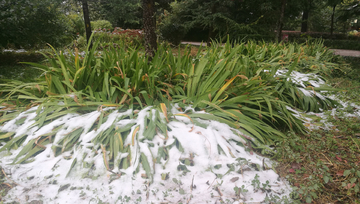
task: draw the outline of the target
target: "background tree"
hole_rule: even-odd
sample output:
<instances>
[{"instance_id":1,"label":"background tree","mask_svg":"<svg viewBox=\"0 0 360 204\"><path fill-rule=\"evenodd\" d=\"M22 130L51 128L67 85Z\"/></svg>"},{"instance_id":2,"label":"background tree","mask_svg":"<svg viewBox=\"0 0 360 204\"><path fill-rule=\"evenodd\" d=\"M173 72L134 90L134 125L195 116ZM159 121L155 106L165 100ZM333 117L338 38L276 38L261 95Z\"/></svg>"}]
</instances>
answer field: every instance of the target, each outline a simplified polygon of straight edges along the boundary
<instances>
[{"instance_id":1,"label":"background tree","mask_svg":"<svg viewBox=\"0 0 360 204\"><path fill-rule=\"evenodd\" d=\"M287 0L286 2L286 0L282 0L281 3L280 15L279 20L277 27L276 37L276 41L280 42L282 39L282 32L283 24L285 9Z\"/></svg>"},{"instance_id":2,"label":"background tree","mask_svg":"<svg viewBox=\"0 0 360 204\"><path fill-rule=\"evenodd\" d=\"M157 49L157 39L155 31L156 31L155 7L155 1L153 0L142 0L143 14L143 27L145 42L145 48L146 54L149 58L151 61L154 56Z\"/></svg>"},{"instance_id":3,"label":"background tree","mask_svg":"<svg viewBox=\"0 0 360 204\"><path fill-rule=\"evenodd\" d=\"M332 8L331 21L330 30L331 36L333 36L334 28L334 20L335 16L336 6L343 2L343 0L328 0L327 5L328 5Z\"/></svg>"},{"instance_id":4,"label":"background tree","mask_svg":"<svg viewBox=\"0 0 360 204\"><path fill-rule=\"evenodd\" d=\"M301 28L301 32L307 32L308 30L308 21L310 12L313 6L312 3L313 5L313 0L304 0L303 3L303 10L302 17Z\"/></svg>"},{"instance_id":5,"label":"background tree","mask_svg":"<svg viewBox=\"0 0 360 204\"><path fill-rule=\"evenodd\" d=\"M0 45L5 47L12 44L19 48L20 47L27 48L37 46L43 47L47 42L55 46L61 45L71 40L71 33L69 33L69 27L65 14L61 12L61 7L62 1L58 0L20 0L16 1L10 0L2 0L0 3Z\"/></svg>"},{"instance_id":6,"label":"background tree","mask_svg":"<svg viewBox=\"0 0 360 204\"><path fill-rule=\"evenodd\" d=\"M82 0L82 4L84 19L85 25L86 39L88 44L89 42L89 40L91 36L91 32L92 33L90 20L89 11L88 7L87 0Z\"/></svg>"},{"instance_id":7,"label":"background tree","mask_svg":"<svg viewBox=\"0 0 360 204\"><path fill-rule=\"evenodd\" d=\"M142 19L141 0L100 0L101 9L101 13L104 15L104 19L109 20L115 27L128 28L134 29L136 28L140 28Z\"/></svg>"}]
</instances>

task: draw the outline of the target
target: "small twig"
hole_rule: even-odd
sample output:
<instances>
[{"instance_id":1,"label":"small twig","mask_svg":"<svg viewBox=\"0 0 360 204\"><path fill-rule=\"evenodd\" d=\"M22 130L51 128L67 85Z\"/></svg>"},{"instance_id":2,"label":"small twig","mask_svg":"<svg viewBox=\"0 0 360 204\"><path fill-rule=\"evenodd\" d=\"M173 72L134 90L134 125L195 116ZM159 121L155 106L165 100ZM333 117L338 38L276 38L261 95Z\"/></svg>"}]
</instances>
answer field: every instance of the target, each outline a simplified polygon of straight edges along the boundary
<instances>
[{"instance_id":1,"label":"small twig","mask_svg":"<svg viewBox=\"0 0 360 204\"><path fill-rule=\"evenodd\" d=\"M9 178L6 174L4 170L5 169L2 169L2 173L3 173L5 177L13 183L20 186L20 185Z\"/></svg>"},{"instance_id":2,"label":"small twig","mask_svg":"<svg viewBox=\"0 0 360 204\"><path fill-rule=\"evenodd\" d=\"M1 183L5 185L6 185L10 188L12 188L12 186L10 184L6 183Z\"/></svg>"},{"instance_id":3,"label":"small twig","mask_svg":"<svg viewBox=\"0 0 360 204\"><path fill-rule=\"evenodd\" d=\"M321 153L330 163L333 167L333 165L332 162L322 153Z\"/></svg>"},{"instance_id":4,"label":"small twig","mask_svg":"<svg viewBox=\"0 0 360 204\"><path fill-rule=\"evenodd\" d=\"M208 188L208 189L212 186L216 179L216 177L211 184Z\"/></svg>"},{"instance_id":5,"label":"small twig","mask_svg":"<svg viewBox=\"0 0 360 204\"><path fill-rule=\"evenodd\" d=\"M192 193L193 187L194 176L193 174L192 182L190 188Z\"/></svg>"},{"instance_id":6,"label":"small twig","mask_svg":"<svg viewBox=\"0 0 360 204\"><path fill-rule=\"evenodd\" d=\"M223 195L220 190L219 187L216 187L215 190L219 193L220 197L223 196Z\"/></svg>"}]
</instances>

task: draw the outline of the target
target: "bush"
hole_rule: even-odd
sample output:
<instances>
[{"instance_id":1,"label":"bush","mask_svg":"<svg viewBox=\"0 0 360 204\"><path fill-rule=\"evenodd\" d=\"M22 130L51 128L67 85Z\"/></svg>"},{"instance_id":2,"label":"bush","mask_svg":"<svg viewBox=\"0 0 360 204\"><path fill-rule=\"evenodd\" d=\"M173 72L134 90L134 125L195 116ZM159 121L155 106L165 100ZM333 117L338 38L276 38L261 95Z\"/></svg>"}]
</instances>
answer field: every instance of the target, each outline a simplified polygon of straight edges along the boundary
<instances>
[{"instance_id":1,"label":"bush","mask_svg":"<svg viewBox=\"0 0 360 204\"><path fill-rule=\"evenodd\" d=\"M180 44L181 40L183 39L187 32L187 30L181 22L178 22L178 20L176 16L171 15L165 15L161 22L159 26L160 38L163 40L165 40L173 44L173 45L177 45Z\"/></svg>"},{"instance_id":2,"label":"bush","mask_svg":"<svg viewBox=\"0 0 360 204\"><path fill-rule=\"evenodd\" d=\"M15 65L19 63L20 62L38 62L44 59L44 57L42 54L33 52L0 52L0 57L1 65Z\"/></svg>"},{"instance_id":3,"label":"bush","mask_svg":"<svg viewBox=\"0 0 360 204\"><path fill-rule=\"evenodd\" d=\"M305 39L309 38L313 38L332 39L348 39L348 37L346 34L340 33L333 33L332 37L331 34L327 32L309 32L303 33L299 31L283 31L282 34L284 35L288 35L290 41L296 41L300 38L305 38Z\"/></svg>"},{"instance_id":4,"label":"bush","mask_svg":"<svg viewBox=\"0 0 360 204\"><path fill-rule=\"evenodd\" d=\"M116 27L112 32L105 30L107 29L102 29L94 30L93 33L93 41L99 40L100 44L99 48L105 48L110 46L117 47L125 45L128 47L136 47L140 46L144 43L144 39L142 33L142 31L137 29L127 29L125 30L118 27ZM84 36L79 36L79 37L76 41L76 46L80 48L84 48L87 44L86 39Z\"/></svg>"},{"instance_id":5,"label":"bush","mask_svg":"<svg viewBox=\"0 0 360 204\"><path fill-rule=\"evenodd\" d=\"M324 45L330 48L337 49L343 49L356 50L360 50L360 44L358 40L333 40L327 39L325 40L324 41Z\"/></svg>"},{"instance_id":6,"label":"bush","mask_svg":"<svg viewBox=\"0 0 360 204\"><path fill-rule=\"evenodd\" d=\"M166 40L175 45L176 45L180 44L181 40L182 40L186 33L185 27L182 25L177 23L173 23L169 22L170 23L162 24L159 29L161 36L162 40Z\"/></svg>"},{"instance_id":7,"label":"bush","mask_svg":"<svg viewBox=\"0 0 360 204\"><path fill-rule=\"evenodd\" d=\"M0 22L0 46L6 47L11 44L18 48L25 48L25 49L37 47L38 48L44 47L47 42L55 46L60 46L67 42L71 39L68 32L66 32L69 27L62 12L58 9L60 2L55 3L49 0L22 0L17 2L9 1L1 1L0 6L1 19Z\"/></svg>"},{"instance_id":8,"label":"bush","mask_svg":"<svg viewBox=\"0 0 360 204\"><path fill-rule=\"evenodd\" d=\"M111 30L113 29L112 25L109 21L105 20L98 20L96 21L91 21L91 26L92 30L97 30L102 29Z\"/></svg>"}]
</instances>

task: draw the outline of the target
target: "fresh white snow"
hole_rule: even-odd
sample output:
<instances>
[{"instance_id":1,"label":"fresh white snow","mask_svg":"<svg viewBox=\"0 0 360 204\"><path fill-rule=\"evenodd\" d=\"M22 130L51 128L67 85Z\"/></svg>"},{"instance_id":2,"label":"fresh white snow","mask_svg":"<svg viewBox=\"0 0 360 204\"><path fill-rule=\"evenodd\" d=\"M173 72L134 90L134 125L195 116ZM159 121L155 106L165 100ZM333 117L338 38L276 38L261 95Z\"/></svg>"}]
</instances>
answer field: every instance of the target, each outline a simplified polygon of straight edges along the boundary
<instances>
[{"instance_id":1,"label":"fresh white snow","mask_svg":"<svg viewBox=\"0 0 360 204\"><path fill-rule=\"evenodd\" d=\"M18 131L14 137L29 134L27 141L50 131L57 126L62 125L61 130L55 135L55 142L60 140L65 135L75 129L80 127L84 129L79 141L72 151L56 156L51 149L52 144L48 144L45 150L36 156L33 162L25 164L11 164L21 149L1 152L2 159L0 164L18 185L10 191L6 197L6 201L16 201L22 203L34 200L41 200L45 203L112 203L121 203L127 200L131 203L211 203L223 201L226 203L243 202L247 203L264 201L266 197L287 197L291 191L291 187L271 169L272 164L268 159L248 152L242 147L245 143L237 134L243 134L227 125L214 121L203 121L205 127L196 126L186 117L178 115L173 117L168 124L168 139L158 132L152 140L144 139L144 118L149 116L150 112L154 113L158 110L149 107L141 110L136 118L119 120L122 116L131 114L131 110L121 113L116 110L106 110L112 111L105 122L96 130L89 131L89 125L100 116L101 111L94 111L85 115L70 114L63 116L40 128L35 127L28 129L33 123L36 107L24 112L1 127L1 131ZM131 148L132 165L126 169L114 168L111 172L106 170L101 149L90 141L100 133L113 125L118 128L134 123L133 127L123 145ZM157 163L153 162L161 147L173 144L177 140L184 149L182 153L175 145L169 150L167 160L162 159ZM144 177L146 173L142 166L140 156L143 152L150 164L154 179ZM132 145L131 136L136 126L140 127L135 145ZM22 125L17 126L14 121L24 117L28 117ZM178 109L171 108L172 114L183 114ZM117 159L128 157L128 153L121 153ZM77 161L67 177L67 175L75 158ZM219 154L218 145L223 150ZM244 190L234 190L235 186ZM186 164L185 159L191 162Z\"/></svg>"}]
</instances>

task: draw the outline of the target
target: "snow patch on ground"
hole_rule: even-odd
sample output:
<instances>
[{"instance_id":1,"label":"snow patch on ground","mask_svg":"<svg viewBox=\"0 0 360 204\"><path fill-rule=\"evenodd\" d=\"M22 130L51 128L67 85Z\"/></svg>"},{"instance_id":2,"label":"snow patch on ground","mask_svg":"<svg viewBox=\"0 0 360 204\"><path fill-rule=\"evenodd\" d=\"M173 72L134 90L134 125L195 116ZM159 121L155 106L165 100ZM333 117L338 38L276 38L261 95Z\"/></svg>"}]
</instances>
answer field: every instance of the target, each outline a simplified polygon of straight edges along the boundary
<instances>
[{"instance_id":1,"label":"snow patch on ground","mask_svg":"<svg viewBox=\"0 0 360 204\"><path fill-rule=\"evenodd\" d=\"M242 202L251 203L274 199L281 203L281 198L288 199L292 188L271 169L273 163L268 159L245 151L245 143L239 135L244 134L226 125L215 121L203 121L204 127L193 125L189 118L179 115L173 116L167 126L169 130L167 137L158 131L152 140L148 140L144 135L144 120L159 111L150 107L141 110L135 118L129 119L123 117L131 114L131 109L125 112L109 109L105 111L112 111L105 122L98 129L90 131L90 126L100 115L102 111L94 111L83 115L69 114L63 116L40 128L36 127L30 127L34 122L36 106L21 114L1 127L1 131L16 131L16 138L28 133L27 141L36 138L58 126L62 125L62 129L55 134L54 141L59 141L67 134L77 128L84 128L79 140L72 150L56 156L51 148L53 144L46 145L46 149L37 155L32 162L24 164L11 164L22 148L8 152L4 151L0 153L2 159L0 164L12 180L18 184L5 198L6 201L16 201L22 203L38 200L48 203L121 203L159 203L163 202L176 203L213 203L222 201L226 203ZM115 168L107 171L103 158L103 154L99 145L91 142L98 134L109 128L120 128L133 123L131 131L124 141L124 147L128 146L131 149L131 166L126 169ZM152 178L147 176L142 161L142 154L148 159L151 168ZM160 157L160 161L154 162L162 148L173 144L167 153L167 159ZM133 144L132 136L137 126L141 126ZM119 161L130 156L128 153L121 153L118 157ZM175 108L171 108L172 115L185 113ZM23 124L16 125L16 121L27 116ZM180 143L183 152L174 144ZM165 120L165 116L160 112L161 118Z\"/></svg>"}]
</instances>

